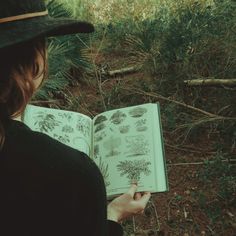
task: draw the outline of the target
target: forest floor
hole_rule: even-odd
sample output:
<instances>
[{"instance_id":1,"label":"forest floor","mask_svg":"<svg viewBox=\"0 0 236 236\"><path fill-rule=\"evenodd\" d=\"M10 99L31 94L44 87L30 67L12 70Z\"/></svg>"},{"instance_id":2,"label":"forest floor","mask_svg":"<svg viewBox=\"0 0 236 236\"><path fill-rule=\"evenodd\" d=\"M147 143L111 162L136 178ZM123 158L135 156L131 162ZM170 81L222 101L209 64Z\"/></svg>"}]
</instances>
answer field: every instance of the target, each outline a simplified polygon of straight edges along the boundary
<instances>
[{"instance_id":1,"label":"forest floor","mask_svg":"<svg viewBox=\"0 0 236 236\"><path fill-rule=\"evenodd\" d=\"M205 139L206 134L202 134L195 143L190 143L179 146L173 143L174 136L163 127L165 151L169 184L169 192L153 194L147 206L143 215L138 215L121 222L125 232L125 236L176 235L188 236L193 235L224 235L231 236L236 235L236 208L235 199L230 197L223 197L220 193L223 184L220 173L227 172L228 162L219 162L213 159L216 155L216 149L211 141ZM132 98L122 95L126 88L134 85L144 78L147 84L150 79L143 72L136 72L136 73L119 77L106 79L99 77L91 79L91 81L79 81L78 86L72 89L73 94L80 97L80 111L84 113L92 116L107 109L119 107L126 97L127 107ZM129 61L118 55L106 55L97 59L96 64L104 64L109 63L109 68L114 70L128 66ZM138 102L147 103L148 100L140 98ZM206 164L206 160L214 160L211 164ZM221 171L215 171L218 167Z\"/></svg>"}]
</instances>

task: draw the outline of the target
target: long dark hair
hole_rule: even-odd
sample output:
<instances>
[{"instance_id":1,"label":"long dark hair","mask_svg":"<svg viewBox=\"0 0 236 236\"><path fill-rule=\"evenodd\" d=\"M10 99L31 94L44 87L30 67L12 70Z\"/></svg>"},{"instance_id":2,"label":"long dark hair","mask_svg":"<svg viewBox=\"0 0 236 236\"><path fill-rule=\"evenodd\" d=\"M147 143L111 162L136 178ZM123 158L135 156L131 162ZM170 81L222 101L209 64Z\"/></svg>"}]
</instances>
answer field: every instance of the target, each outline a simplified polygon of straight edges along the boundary
<instances>
[{"instance_id":1,"label":"long dark hair","mask_svg":"<svg viewBox=\"0 0 236 236\"><path fill-rule=\"evenodd\" d=\"M39 39L36 39L6 48L0 49L0 149L2 149L5 139L5 132L6 126L9 120L20 115L24 110L27 104L30 100L35 90L33 80L39 77L44 73L44 78L47 70L46 51L46 41L43 37ZM40 67L38 63L38 58L40 55L43 59L44 63L44 71L39 71Z\"/></svg>"}]
</instances>

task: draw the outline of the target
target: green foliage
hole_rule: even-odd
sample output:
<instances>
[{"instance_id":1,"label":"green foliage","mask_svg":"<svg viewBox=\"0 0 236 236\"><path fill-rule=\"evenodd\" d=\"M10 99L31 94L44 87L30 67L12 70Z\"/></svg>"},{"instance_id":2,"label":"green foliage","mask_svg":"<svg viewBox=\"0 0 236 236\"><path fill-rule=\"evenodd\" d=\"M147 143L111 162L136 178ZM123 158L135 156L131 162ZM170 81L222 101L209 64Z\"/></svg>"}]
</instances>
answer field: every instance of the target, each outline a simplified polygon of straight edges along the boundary
<instances>
[{"instance_id":1,"label":"green foliage","mask_svg":"<svg viewBox=\"0 0 236 236\"><path fill-rule=\"evenodd\" d=\"M49 12L49 15L52 17L56 18L65 17L65 18L70 17L68 18L72 17L72 13L71 9L67 8L63 3L56 2L55 0L51 0L47 1L47 8Z\"/></svg>"},{"instance_id":2,"label":"green foliage","mask_svg":"<svg viewBox=\"0 0 236 236\"><path fill-rule=\"evenodd\" d=\"M234 27L235 17L235 4L231 1L224 1L224 4L204 6L196 2L191 5L180 5L173 14L172 10L165 5L161 5L156 13L155 17L137 21L128 18L122 19L118 22L111 22L107 27L107 33L106 38L110 41L105 50L121 50L124 54L128 52L131 63L142 66L147 71L158 78L157 82L159 86L159 90L165 95L169 95L180 89L180 85L182 85L183 79L189 79L202 77L231 78L235 75L235 59L232 55L233 45L233 41L235 44L235 35L231 29ZM224 37L227 33L227 38Z\"/></svg>"},{"instance_id":3,"label":"green foliage","mask_svg":"<svg viewBox=\"0 0 236 236\"><path fill-rule=\"evenodd\" d=\"M48 76L49 77L44 83L42 88L35 94L34 99L40 99L47 100L51 97L58 91L63 91L65 87L69 84L71 79L79 79L77 78L72 78L72 70L76 70L77 74L81 74L85 71L91 69L91 63L86 55L83 51L87 47L87 43L89 40L89 35L81 34L77 34L73 35L69 35L57 37L52 37L48 39L48 63L49 67ZM62 4L55 1L48 1L48 7L50 15L54 17L71 17L72 13Z\"/></svg>"},{"instance_id":4,"label":"green foliage","mask_svg":"<svg viewBox=\"0 0 236 236\"><path fill-rule=\"evenodd\" d=\"M199 177L200 179L206 186L211 184L214 180L217 184L218 195L222 198L227 200L230 201L236 196L236 175L235 177L236 170L235 165L234 165L229 162L223 162L221 159L226 158L219 153L218 154L215 158L215 160L210 162L206 160L204 168L199 172Z\"/></svg>"},{"instance_id":5,"label":"green foliage","mask_svg":"<svg viewBox=\"0 0 236 236\"><path fill-rule=\"evenodd\" d=\"M166 125L164 126L166 126L168 130L173 130L176 126L176 120L175 113L176 107L172 104L168 105L164 108L164 109L162 113L165 117Z\"/></svg>"}]
</instances>

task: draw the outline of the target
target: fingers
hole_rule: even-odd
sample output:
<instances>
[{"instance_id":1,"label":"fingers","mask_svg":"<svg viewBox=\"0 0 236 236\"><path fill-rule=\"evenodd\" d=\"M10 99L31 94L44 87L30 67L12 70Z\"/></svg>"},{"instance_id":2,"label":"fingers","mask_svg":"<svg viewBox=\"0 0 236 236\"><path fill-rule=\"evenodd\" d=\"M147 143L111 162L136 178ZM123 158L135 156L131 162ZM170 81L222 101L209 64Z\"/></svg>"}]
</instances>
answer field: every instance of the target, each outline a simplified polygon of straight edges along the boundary
<instances>
[{"instance_id":1,"label":"fingers","mask_svg":"<svg viewBox=\"0 0 236 236\"><path fill-rule=\"evenodd\" d=\"M149 192L145 192L142 197L138 200L139 204L141 204L145 209L145 207L147 204L151 196L151 193Z\"/></svg>"},{"instance_id":2,"label":"fingers","mask_svg":"<svg viewBox=\"0 0 236 236\"><path fill-rule=\"evenodd\" d=\"M134 199L137 200L139 200L141 197L141 193L139 192L137 193L135 193Z\"/></svg>"}]
</instances>

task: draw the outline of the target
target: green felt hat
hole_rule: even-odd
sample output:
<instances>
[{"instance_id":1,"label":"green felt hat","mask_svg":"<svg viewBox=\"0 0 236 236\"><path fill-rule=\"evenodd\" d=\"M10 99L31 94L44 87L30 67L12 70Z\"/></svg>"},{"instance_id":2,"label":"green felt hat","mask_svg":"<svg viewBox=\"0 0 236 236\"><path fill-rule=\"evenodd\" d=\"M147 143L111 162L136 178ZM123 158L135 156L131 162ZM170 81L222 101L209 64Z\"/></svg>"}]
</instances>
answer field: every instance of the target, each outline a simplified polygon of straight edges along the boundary
<instances>
[{"instance_id":1,"label":"green felt hat","mask_svg":"<svg viewBox=\"0 0 236 236\"><path fill-rule=\"evenodd\" d=\"M90 33L94 31L93 25L87 22L65 18L53 18L49 16L45 4L43 0L0 0L0 49L30 40L37 37L44 36L46 37L64 35L78 33Z\"/></svg>"}]
</instances>

